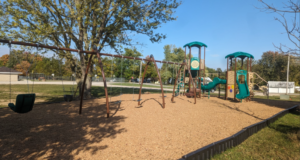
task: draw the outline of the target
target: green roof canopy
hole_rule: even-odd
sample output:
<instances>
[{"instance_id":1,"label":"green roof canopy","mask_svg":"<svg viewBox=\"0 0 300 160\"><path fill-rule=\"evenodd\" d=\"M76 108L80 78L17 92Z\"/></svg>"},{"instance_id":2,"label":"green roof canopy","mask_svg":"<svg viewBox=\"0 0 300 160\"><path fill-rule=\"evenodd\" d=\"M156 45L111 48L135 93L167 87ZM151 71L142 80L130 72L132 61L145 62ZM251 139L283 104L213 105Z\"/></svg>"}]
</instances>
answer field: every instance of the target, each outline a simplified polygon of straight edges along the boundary
<instances>
[{"instance_id":1,"label":"green roof canopy","mask_svg":"<svg viewBox=\"0 0 300 160\"><path fill-rule=\"evenodd\" d=\"M246 57L254 59L254 56L248 53L244 52L237 52L230 54L225 57L225 59L229 57L230 58L234 58L238 57L244 59Z\"/></svg>"},{"instance_id":2,"label":"green roof canopy","mask_svg":"<svg viewBox=\"0 0 300 160\"><path fill-rule=\"evenodd\" d=\"M193 41L195 42L191 42L189 43L184 45L183 48L187 46L190 47L200 47L204 46L207 47L207 45L201 42Z\"/></svg>"}]
</instances>

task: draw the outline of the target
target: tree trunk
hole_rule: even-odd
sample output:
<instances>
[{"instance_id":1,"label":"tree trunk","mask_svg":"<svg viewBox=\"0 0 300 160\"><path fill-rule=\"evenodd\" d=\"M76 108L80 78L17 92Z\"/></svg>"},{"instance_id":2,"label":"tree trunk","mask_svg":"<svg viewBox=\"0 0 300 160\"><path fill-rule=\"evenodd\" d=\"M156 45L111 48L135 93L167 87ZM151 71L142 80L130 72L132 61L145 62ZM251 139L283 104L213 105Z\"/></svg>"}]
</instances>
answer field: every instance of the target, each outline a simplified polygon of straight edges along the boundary
<instances>
[{"instance_id":1,"label":"tree trunk","mask_svg":"<svg viewBox=\"0 0 300 160\"><path fill-rule=\"evenodd\" d=\"M90 76L88 75L86 82L86 86L85 93L83 94L85 94L87 99L90 99L92 97L91 94L92 80L92 76Z\"/></svg>"}]
</instances>

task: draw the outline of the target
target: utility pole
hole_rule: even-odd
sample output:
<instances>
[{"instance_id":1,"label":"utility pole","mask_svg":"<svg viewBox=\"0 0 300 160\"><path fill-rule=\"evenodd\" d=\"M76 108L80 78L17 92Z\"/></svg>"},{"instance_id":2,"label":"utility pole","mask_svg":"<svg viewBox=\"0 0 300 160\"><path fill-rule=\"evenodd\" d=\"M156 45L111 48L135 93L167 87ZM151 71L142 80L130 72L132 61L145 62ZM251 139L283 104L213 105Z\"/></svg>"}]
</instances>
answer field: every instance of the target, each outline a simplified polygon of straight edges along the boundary
<instances>
[{"instance_id":1,"label":"utility pole","mask_svg":"<svg viewBox=\"0 0 300 160\"><path fill-rule=\"evenodd\" d=\"M290 52L288 52L288 58L287 71L287 78L286 91L286 96L288 94L288 90L289 76L289 66L290 56Z\"/></svg>"}]
</instances>

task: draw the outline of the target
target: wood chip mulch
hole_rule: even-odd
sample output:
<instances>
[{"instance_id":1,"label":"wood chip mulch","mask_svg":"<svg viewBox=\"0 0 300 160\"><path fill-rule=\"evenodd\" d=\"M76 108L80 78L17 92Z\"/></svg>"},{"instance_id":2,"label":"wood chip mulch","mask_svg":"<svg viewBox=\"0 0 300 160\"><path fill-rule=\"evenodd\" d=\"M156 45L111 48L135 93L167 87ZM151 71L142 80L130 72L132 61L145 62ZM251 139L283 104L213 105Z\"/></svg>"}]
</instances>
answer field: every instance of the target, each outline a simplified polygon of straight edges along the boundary
<instances>
[{"instance_id":1,"label":"wood chip mulch","mask_svg":"<svg viewBox=\"0 0 300 160\"><path fill-rule=\"evenodd\" d=\"M83 159L109 159L113 160L118 159L177 159L188 153L214 142L225 138L234 134L243 128L270 117L286 108L291 107L296 104L292 102L280 101L254 100L255 101L241 103L214 97L208 98L197 99L197 104L194 104L194 99L181 96L175 98L176 103L171 103L171 94L166 94L165 101L165 109L162 108L162 98L160 94L142 94L141 106L137 106L138 95L127 94L120 97L114 97L111 99L110 118L106 118L106 113L105 98L99 99L85 100L81 116L78 114L79 108L79 101L68 102L42 105L35 105L31 112L24 114L18 114L13 112L8 108L0 109L0 159ZM120 100L122 101L120 105L113 103Z\"/></svg>"}]
</instances>

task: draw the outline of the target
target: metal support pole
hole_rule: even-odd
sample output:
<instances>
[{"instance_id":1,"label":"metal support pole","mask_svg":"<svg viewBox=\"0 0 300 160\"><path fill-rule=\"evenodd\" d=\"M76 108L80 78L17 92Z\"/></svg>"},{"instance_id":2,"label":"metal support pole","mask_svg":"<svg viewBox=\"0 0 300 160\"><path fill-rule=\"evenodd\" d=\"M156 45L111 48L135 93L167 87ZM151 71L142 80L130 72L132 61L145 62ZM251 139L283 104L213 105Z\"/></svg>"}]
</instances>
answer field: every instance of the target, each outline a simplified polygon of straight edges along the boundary
<instances>
[{"instance_id":1,"label":"metal support pole","mask_svg":"<svg viewBox=\"0 0 300 160\"><path fill-rule=\"evenodd\" d=\"M156 63L153 56L152 55L152 59L156 68L157 73L159 78L161 89L162 94L163 108L165 108L165 103L164 92L162 83L160 74Z\"/></svg>"},{"instance_id":2,"label":"metal support pole","mask_svg":"<svg viewBox=\"0 0 300 160\"><path fill-rule=\"evenodd\" d=\"M139 83L141 83L141 79L142 67L142 61L140 61L140 68L139 79Z\"/></svg>"},{"instance_id":3,"label":"metal support pole","mask_svg":"<svg viewBox=\"0 0 300 160\"><path fill-rule=\"evenodd\" d=\"M103 68L103 64L101 60L100 54L97 54L98 61L100 66L101 71L103 80L105 93L106 101L107 116L108 119L109 117L109 106L108 93L106 80L105 73Z\"/></svg>"},{"instance_id":4,"label":"metal support pole","mask_svg":"<svg viewBox=\"0 0 300 160\"><path fill-rule=\"evenodd\" d=\"M247 59L247 84L249 88L249 82L250 81L249 74L249 56ZM249 101L250 97L250 96L245 100L248 101ZM250 89L249 89L249 93L250 93Z\"/></svg>"},{"instance_id":5,"label":"metal support pole","mask_svg":"<svg viewBox=\"0 0 300 160\"><path fill-rule=\"evenodd\" d=\"M185 78L186 74L186 70L185 66L186 68L186 64L183 68L184 72L183 81L184 85L183 86L183 95L185 95ZM185 56L184 63L188 63L185 61L187 61L186 56L186 46L185 48Z\"/></svg>"},{"instance_id":6,"label":"metal support pole","mask_svg":"<svg viewBox=\"0 0 300 160\"><path fill-rule=\"evenodd\" d=\"M225 93L225 100L227 100L228 94L227 96L228 84L228 73L229 69L228 71L229 58L227 58L227 67L226 76L226 80Z\"/></svg>"},{"instance_id":7,"label":"metal support pole","mask_svg":"<svg viewBox=\"0 0 300 160\"><path fill-rule=\"evenodd\" d=\"M205 55L206 47L204 47L204 80L203 78L204 82L204 85L206 81L206 77L205 68L206 68L205 63Z\"/></svg>"},{"instance_id":8,"label":"metal support pole","mask_svg":"<svg viewBox=\"0 0 300 160\"><path fill-rule=\"evenodd\" d=\"M199 95L201 99L201 46L199 49L199 79L200 77L199 82L198 86L200 87L198 87L200 90Z\"/></svg>"},{"instance_id":9,"label":"metal support pole","mask_svg":"<svg viewBox=\"0 0 300 160\"><path fill-rule=\"evenodd\" d=\"M289 67L290 57L290 53L288 53L288 58L287 71L287 77L286 90L286 96L288 94L288 90L289 76Z\"/></svg>"},{"instance_id":10,"label":"metal support pole","mask_svg":"<svg viewBox=\"0 0 300 160\"><path fill-rule=\"evenodd\" d=\"M220 97L220 85L222 84L219 84L219 99ZM220 78L220 72L218 72L218 78Z\"/></svg>"},{"instance_id":11,"label":"metal support pole","mask_svg":"<svg viewBox=\"0 0 300 160\"><path fill-rule=\"evenodd\" d=\"M189 47L189 60L188 63L189 65L188 65L188 68L190 70L191 67L191 47ZM189 91L190 91L190 85L191 85L190 83L191 83L192 80L191 78L189 79L189 84L188 87L189 87ZM189 72L189 74L192 74ZM190 76L191 77L191 76Z\"/></svg>"},{"instance_id":12,"label":"metal support pole","mask_svg":"<svg viewBox=\"0 0 300 160\"><path fill-rule=\"evenodd\" d=\"M237 73L237 58L235 58L235 73L234 86L234 99L236 99L236 87Z\"/></svg>"}]
</instances>

